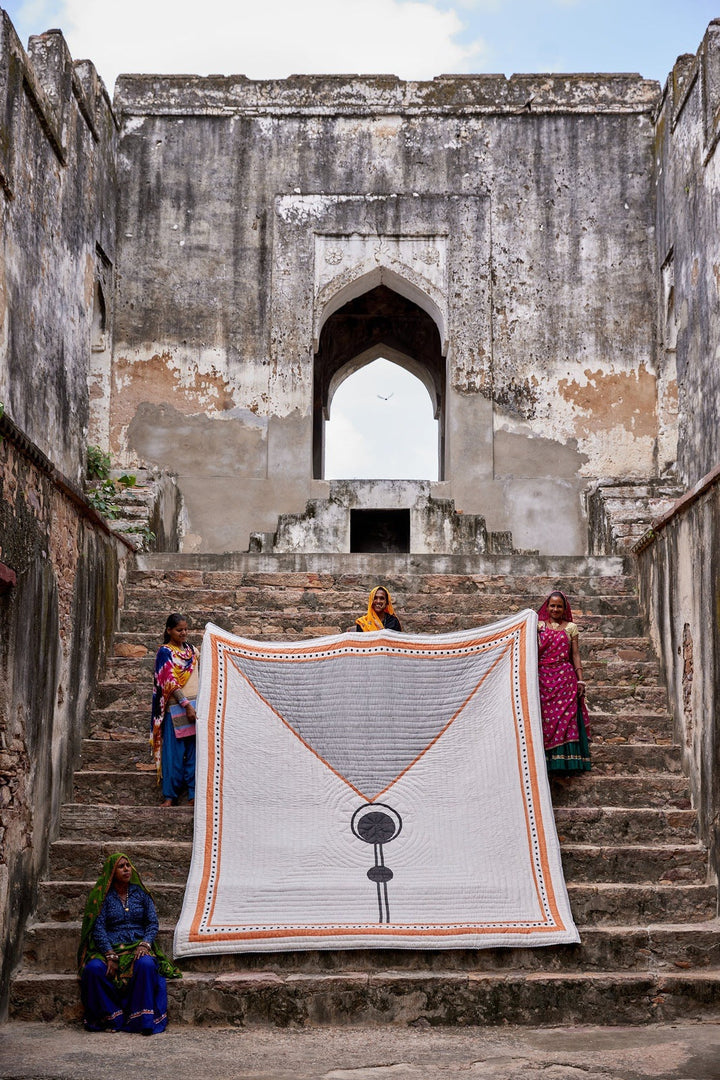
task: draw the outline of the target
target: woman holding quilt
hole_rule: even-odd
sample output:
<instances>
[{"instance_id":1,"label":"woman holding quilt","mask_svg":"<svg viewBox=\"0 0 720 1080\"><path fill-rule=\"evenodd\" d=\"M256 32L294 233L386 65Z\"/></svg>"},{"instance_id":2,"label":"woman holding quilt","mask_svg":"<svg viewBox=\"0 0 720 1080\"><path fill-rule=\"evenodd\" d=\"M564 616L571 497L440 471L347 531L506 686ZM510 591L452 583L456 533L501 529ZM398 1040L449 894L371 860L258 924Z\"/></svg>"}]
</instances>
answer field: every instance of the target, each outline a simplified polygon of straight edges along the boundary
<instances>
[{"instance_id":1,"label":"woman holding quilt","mask_svg":"<svg viewBox=\"0 0 720 1080\"><path fill-rule=\"evenodd\" d=\"M401 631L401 625L395 613L388 590L381 586L377 586L370 592L366 614L358 618L353 629L358 632L370 632L384 629L396 631Z\"/></svg>"},{"instance_id":2,"label":"woman holding quilt","mask_svg":"<svg viewBox=\"0 0 720 1080\"><path fill-rule=\"evenodd\" d=\"M570 774L591 769L588 735L589 725L578 640L578 629L574 622L569 602L561 591L553 591L538 610L538 673L544 744L548 771L552 775Z\"/></svg>"},{"instance_id":3,"label":"woman holding quilt","mask_svg":"<svg viewBox=\"0 0 720 1080\"><path fill-rule=\"evenodd\" d=\"M158 778L162 785L163 807L175 806L183 788L187 787L188 803L194 803L196 742L195 731L199 652L187 640L188 630L186 616L173 612L166 621L163 644L156 654L150 740Z\"/></svg>"}]
</instances>

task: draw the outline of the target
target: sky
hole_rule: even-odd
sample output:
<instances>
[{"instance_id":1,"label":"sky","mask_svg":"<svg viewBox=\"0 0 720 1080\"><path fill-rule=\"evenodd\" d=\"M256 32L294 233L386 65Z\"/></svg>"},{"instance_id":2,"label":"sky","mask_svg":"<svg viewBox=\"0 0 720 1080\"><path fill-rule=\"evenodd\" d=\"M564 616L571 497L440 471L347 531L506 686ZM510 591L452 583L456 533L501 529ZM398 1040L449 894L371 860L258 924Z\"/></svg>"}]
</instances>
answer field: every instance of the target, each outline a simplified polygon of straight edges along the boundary
<instances>
[{"instance_id":1,"label":"sky","mask_svg":"<svg viewBox=\"0 0 720 1080\"><path fill-rule=\"evenodd\" d=\"M111 90L119 72L210 74L244 74L251 78L283 77L296 73L392 73L401 77L426 79L447 72L505 73L551 71L630 71L664 82L678 54L696 51L709 20L720 15L720 1L698 0L118 0L15 0L4 5L24 45L29 35L51 28L62 28L74 59L92 59Z\"/></svg>"},{"instance_id":2,"label":"sky","mask_svg":"<svg viewBox=\"0 0 720 1080\"><path fill-rule=\"evenodd\" d=\"M663 83L680 53L696 52L709 22L720 15L720 0L397 0L16 0L3 4L25 46L28 37L54 27L62 29L74 59L92 59L111 92L118 73L243 74L251 78L275 78L308 73L390 73L406 79L429 79L442 73L635 72ZM328 435L328 476L419 477L433 468L437 425L426 427L420 411L429 395L414 378L395 365L375 363L346 381L335 396ZM387 432L390 426L397 432L400 452L390 454L385 437L364 438L368 430ZM419 440L431 455L419 453ZM370 407L378 416L370 425Z\"/></svg>"}]
</instances>

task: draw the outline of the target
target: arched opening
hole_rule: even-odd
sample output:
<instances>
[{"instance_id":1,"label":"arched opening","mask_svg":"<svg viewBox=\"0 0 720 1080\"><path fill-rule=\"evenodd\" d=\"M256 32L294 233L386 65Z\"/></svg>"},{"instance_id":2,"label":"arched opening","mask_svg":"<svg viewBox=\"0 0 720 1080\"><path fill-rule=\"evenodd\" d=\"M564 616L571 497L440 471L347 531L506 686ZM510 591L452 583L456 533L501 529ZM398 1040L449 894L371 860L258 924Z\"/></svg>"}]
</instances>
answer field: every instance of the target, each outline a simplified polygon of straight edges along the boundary
<instances>
[{"instance_id":1,"label":"arched opening","mask_svg":"<svg viewBox=\"0 0 720 1080\"><path fill-rule=\"evenodd\" d=\"M330 315L323 324L314 366L314 425L313 470L316 479L325 476L325 426L330 417L330 407L334 394L346 379L367 365L381 358L404 369L421 381L430 398L437 427L437 478L444 479L445 364L438 327L427 311L410 299L381 284L351 300Z\"/></svg>"},{"instance_id":2,"label":"arched opening","mask_svg":"<svg viewBox=\"0 0 720 1080\"><path fill-rule=\"evenodd\" d=\"M377 359L367 355L358 359L363 365L352 363L337 373L331 383L328 401L328 420L325 425L324 474L326 479L405 479L438 480L438 426L433 389L391 350L383 350Z\"/></svg>"}]
</instances>

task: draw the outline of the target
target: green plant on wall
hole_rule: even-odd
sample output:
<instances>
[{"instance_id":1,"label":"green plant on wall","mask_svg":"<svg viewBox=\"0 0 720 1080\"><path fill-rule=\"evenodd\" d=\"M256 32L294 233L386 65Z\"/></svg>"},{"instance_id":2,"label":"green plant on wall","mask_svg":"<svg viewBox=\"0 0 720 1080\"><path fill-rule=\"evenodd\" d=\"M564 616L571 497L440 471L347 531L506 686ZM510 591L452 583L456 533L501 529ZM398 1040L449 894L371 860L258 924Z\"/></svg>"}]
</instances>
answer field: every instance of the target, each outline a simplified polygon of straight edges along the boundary
<instances>
[{"instance_id":1,"label":"green plant on wall","mask_svg":"<svg viewBox=\"0 0 720 1080\"><path fill-rule=\"evenodd\" d=\"M135 486L138 478L133 474L123 474L116 480L110 479L111 459L110 454L95 445L88 445L86 455L88 488L87 493L88 500L93 507L107 519L117 519L121 513L120 507L114 501L119 489L127 489Z\"/></svg>"},{"instance_id":2,"label":"green plant on wall","mask_svg":"<svg viewBox=\"0 0 720 1080\"><path fill-rule=\"evenodd\" d=\"M97 446L89 445L87 448L86 459L87 478L90 480L109 481L111 461L110 455Z\"/></svg>"},{"instance_id":3,"label":"green plant on wall","mask_svg":"<svg viewBox=\"0 0 720 1080\"><path fill-rule=\"evenodd\" d=\"M140 550L150 550L156 538L154 531L146 524L131 525L122 531L126 534L130 534L139 540Z\"/></svg>"},{"instance_id":4,"label":"green plant on wall","mask_svg":"<svg viewBox=\"0 0 720 1080\"><path fill-rule=\"evenodd\" d=\"M87 498L90 505L107 519L117 519L120 515L120 507L113 501L116 496L116 490L115 483L109 479L105 479L89 489L87 492Z\"/></svg>"}]
</instances>

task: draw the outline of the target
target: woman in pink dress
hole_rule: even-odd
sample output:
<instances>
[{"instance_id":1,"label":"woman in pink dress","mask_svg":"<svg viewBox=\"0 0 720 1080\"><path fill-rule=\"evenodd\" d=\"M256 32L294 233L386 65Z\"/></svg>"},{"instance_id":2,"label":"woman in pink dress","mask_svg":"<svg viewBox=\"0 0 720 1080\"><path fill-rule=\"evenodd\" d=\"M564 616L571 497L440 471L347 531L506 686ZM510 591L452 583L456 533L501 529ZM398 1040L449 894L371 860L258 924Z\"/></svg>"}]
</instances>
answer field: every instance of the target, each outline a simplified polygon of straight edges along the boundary
<instances>
[{"instance_id":1,"label":"woman in pink dress","mask_svg":"<svg viewBox=\"0 0 720 1080\"><path fill-rule=\"evenodd\" d=\"M554 775L585 771L591 768L588 737L589 725L578 640L578 629L573 620L570 606L562 591L553 591L538 610L538 672L544 744L548 771Z\"/></svg>"}]
</instances>

